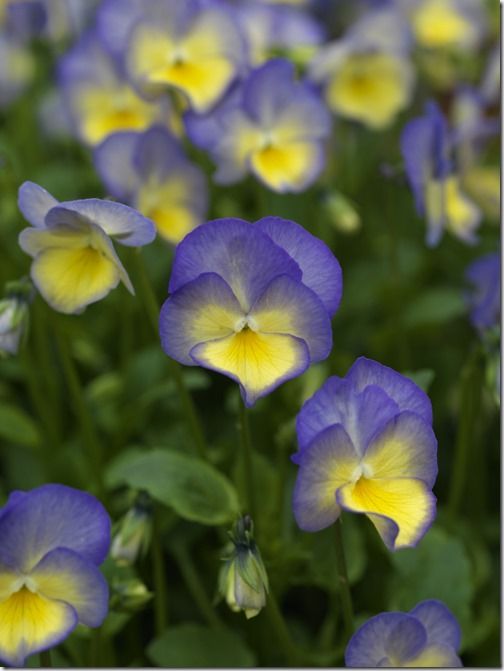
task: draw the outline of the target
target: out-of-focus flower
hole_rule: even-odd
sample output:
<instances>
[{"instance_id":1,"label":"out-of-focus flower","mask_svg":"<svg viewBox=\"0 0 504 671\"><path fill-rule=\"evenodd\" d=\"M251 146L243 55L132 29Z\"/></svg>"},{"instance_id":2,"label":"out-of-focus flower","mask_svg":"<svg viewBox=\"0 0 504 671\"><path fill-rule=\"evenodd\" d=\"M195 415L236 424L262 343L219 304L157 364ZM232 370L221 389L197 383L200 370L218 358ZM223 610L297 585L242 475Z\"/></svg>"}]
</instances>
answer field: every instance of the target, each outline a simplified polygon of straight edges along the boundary
<instances>
[{"instance_id":1,"label":"out-of-focus flower","mask_svg":"<svg viewBox=\"0 0 504 671\"><path fill-rule=\"evenodd\" d=\"M391 10L376 10L376 22L371 15L366 15L361 22L357 22L345 37L322 48L311 63L309 70L309 78L323 86L326 101L335 114L358 121L373 129L382 129L391 124L399 112L409 104L413 92L414 72L406 51L408 43L407 26L399 15ZM388 45L384 43L383 28L387 37Z\"/></svg>"},{"instance_id":2,"label":"out-of-focus flower","mask_svg":"<svg viewBox=\"0 0 504 671\"><path fill-rule=\"evenodd\" d=\"M500 44L497 44L491 52L485 70L480 86L480 92L482 97L487 104L498 104L500 100L500 80L501 74L500 61L501 57L500 48Z\"/></svg>"},{"instance_id":3,"label":"out-of-focus flower","mask_svg":"<svg viewBox=\"0 0 504 671\"><path fill-rule=\"evenodd\" d=\"M487 116L485 101L480 92L475 88L464 86L458 89L452 103L451 120L452 130L451 134L459 171L463 173L475 164L477 158L481 151L482 144L490 138L497 135L500 130L500 120L496 117Z\"/></svg>"},{"instance_id":4,"label":"out-of-focus flower","mask_svg":"<svg viewBox=\"0 0 504 671\"><path fill-rule=\"evenodd\" d=\"M327 246L294 222L274 217L266 217L253 224L237 219L220 219L199 226L177 246L169 288L170 296L161 309L160 332L163 349L169 356L186 365L198 365L218 371L238 382L246 405L251 407L258 398L267 394L284 382L304 372L312 362L323 360L328 356L332 344L331 319L339 305L342 289L341 267Z\"/></svg>"},{"instance_id":5,"label":"out-of-focus flower","mask_svg":"<svg viewBox=\"0 0 504 671\"><path fill-rule=\"evenodd\" d=\"M155 237L155 228L153 223L128 206L113 202L96 199L68 201L60 203L41 187L31 182L25 182L19 189L19 207L25 218L32 226L20 232L19 243L22 249L34 259L31 268L31 278L44 299L57 311L65 313L79 313L88 305L99 300L105 296L122 281L130 292L134 293L130 280L112 244L114 239L126 246L141 246L151 243Z\"/></svg>"},{"instance_id":6,"label":"out-of-focus flower","mask_svg":"<svg viewBox=\"0 0 504 671\"><path fill-rule=\"evenodd\" d=\"M459 624L449 609L441 601L430 599L421 602L408 613L396 612L385 612L371 618L357 630L348 643L345 653L345 663L348 668L375 668L379 667L454 668L463 666L456 652L460 646L461 634Z\"/></svg>"},{"instance_id":7,"label":"out-of-focus flower","mask_svg":"<svg viewBox=\"0 0 504 671\"><path fill-rule=\"evenodd\" d=\"M466 49L477 47L486 30L486 24L483 3L472 0L419 0L413 3L413 8L410 16L413 33L419 45L429 49L452 48Z\"/></svg>"},{"instance_id":8,"label":"out-of-focus flower","mask_svg":"<svg viewBox=\"0 0 504 671\"><path fill-rule=\"evenodd\" d=\"M291 62L280 59L274 59L252 72L239 90L235 91L214 113L204 117L193 114L186 115L186 125L189 136L196 145L209 151L218 167L214 180L222 184L235 183L250 171L270 189L280 192L300 192L314 182L324 167L325 157L324 142L331 132L330 115L323 102L307 83L294 81L294 68Z\"/></svg>"},{"instance_id":9,"label":"out-of-focus flower","mask_svg":"<svg viewBox=\"0 0 504 671\"><path fill-rule=\"evenodd\" d=\"M294 515L300 528L306 531L317 531L334 524L342 509L367 515L390 550L417 545L435 518L436 500L431 490L437 475L437 442L432 429L432 410L428 397L416 384L386 366L362 357L353 364L345 378L331 377L303 406L297 418L299 452L292 457L299 467L293 498Z\"/></svg>"},{"instance_id":10,"label":"out-of-focus flower","mask_svg":"<svg viewBox=\"0 0 504 671\"><path fill-rule=\"evenodd\" d=\"M243 611L248 619L256 616L265 605L269 587L267 574L263 563L259 549L253 537L253 527L252 520L247 516L237 521L230 535L232 545L219 576L219 593L226 601L229 607L235 612Z\"/></svg>"},{"instance_id":11,"label":"out-of-focus flower","mask_svg":"<svg viewBox=\"0 0 504 671\"><path fill-rule=\"evenodd\" d=\"M452 148L446 121L437 104L431 102L426 105L425 115L411 120L404 128L401 137L401 150L405 163L406 173L415 198L416 209L421 216L426 216L428 227L426 241L429 246L437 245L445 228L470 245L476 242L475 232L481 221L480 209L461 191L459 176L454 171L450 156Z\"/></svg>"},{"instance_id":12,"label":"out-of-focus flower","mask_svg":"<svg viewBox=\"0 0 504 671\"><path fill-rule=\"evenodd\" d=\"M79 34L88 20L98 0L7 0L6 17L8 27L13 34L24 39L36 38L43 38L51 40L60 40L72 35Z\"/></svg>"},{"instance_id":13,"label":"out-of-focus flower","mask_svg":"<svg viewBox=\"0 0 504 671\"><path fill-rule=\"evenodd\" d=\"M0 33L0 108L4 107L13 102L22 94L31 83L35 74L35 59L28 46L11 38L4 34Z\"/></svg>"},{"instance_id":14,"label":"out-of-focus flower","mask_svg":"<svg viewBox=\"0 0 504 671\"><path fill-rule=\"evenodd\" d=\"M134 26L130 34L126 50L127 69L133 82L145 94L151 96L165 92L169 86L182 92L187 98L192 108L200 113L204 113L217 103L242 69L245 57L245 43L232 14L223 6L205 3L200 0L186 0L182 3L176 2L154 3L152 10L147 12Z\"/></svg>"},{"instance_id":15,"label":"out-of-focus flower","mask_svg":"<svg viewBox=\"0 0 504 671\"><path fill-rule=\"evenodd\" d=\"M22 666L29 655L55 646L68 636L79 623L92 627L100 627L108 611L108 586L98 567L106 557L110 542L110 519L100 502L91 495L62 485L48 484L27 492L14 492L0 512L0 533L3 541L0 550L0 618L3 624L0 630L0 658L3 662L16 667Z\"/></svg>"},{"instance_id":16,"label":"out-of-focus flower","mask_svg":"<svg viewBox=\"0 0 504 671\"><path fill-rule=\"evenodd\" d=\"M500 166L472 165L464 173L462 177L462 187L481 209L488 218L496 222L500 220L501 191L500 182Z\"/></svg>"},{"instance_id":17,"label":"out-of-focus flower","mask_svg":"<svg viewBox=\"0 0 504 671\"><path fill-rule=\"evenodd\" d=\"M14 355L18 352L20 345L26 334L28 326L29 316L28 306L33 294L33 287L30 281L26 279L7 283L5 290L5 298L0 301L0 356L10 355Z\"/></svg>"},{"instance_id":18,"label":"out-of-focus flower","mask_svg":"<svg viewBox=\"0 0 504 671\"><path fill-rule=\"evenodd\" d=\"M501 280L501 260L499 252L483 255L471 263L466 271L466 278L473 286L472 291L466 295L468 305L470 309L470 318L473 325L480 331L487 330L500 324Z\"/></svg>"},{"instance_id":19,"label":"out-of-focus flower","mask_svg":"<svg viewBox=\"0 0 504 671\"><path fill-rule=\"evenodd\" d=\"M115 531L110 552L110 557L120 565L131 565L135 563L139 557L145 555L150 544L152 533L152 503L150 497L144 492L140 492L137 497L133 506L124 516L119 522Z\"/></svg>"},{"instance_id":20,"label":"out-of-focus flower","mask_svg":"<svg viewBox=\"0 0 504 671\"><path fill-rule=\"evenodd\" d=\"M180 143L166 130L161 127L154 127L144 133L124 132L111 135L95 149L94 158L97 171L111 195L130 204L146 216L153 220L160 235L170 242L175 244L181 241L188 232L204 221L208 203L208 190L205 176L202 171L188 160Z\"/></svg>"},{"instance_id":21,"label":"out-of-focus flower","mask_svg":"<svg viewBox=\"0 0 504 671\"><path fill-rule=\"evenodd\" d=\"M155 123L174 123L173 112L167 97L152 102L144 100L131 86L124 73L120 63L108 53L94 32L89 32L81 38L73 48L63 56L59 64L59 77L62 93L75 127L76 134L87 144L96 145L112 133L123 130L143 130Z\"/></svg>"}]
</instances>

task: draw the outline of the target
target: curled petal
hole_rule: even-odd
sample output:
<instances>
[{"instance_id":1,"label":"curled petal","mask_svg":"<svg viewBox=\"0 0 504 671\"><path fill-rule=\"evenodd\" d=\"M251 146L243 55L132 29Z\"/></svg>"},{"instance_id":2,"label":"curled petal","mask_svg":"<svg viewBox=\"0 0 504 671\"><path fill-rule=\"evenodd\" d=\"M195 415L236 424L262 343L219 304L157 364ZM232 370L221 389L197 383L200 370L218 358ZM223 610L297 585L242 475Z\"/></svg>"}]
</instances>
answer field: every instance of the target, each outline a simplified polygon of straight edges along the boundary
<instances>
[{"instance_id":1,"label":"curled petal","mask_svg":"<svg viewBox=\"0 0 504 671\"><path fill-rule=\"evenodd\" d=\"M418 604L414 609L410 611L410 614L420 620L427 631L429 643L436 643L450 645L455 651L459 648L461 641L461 632L460 627L456 619L446 605L439 601L434 599L429 599Z\"/></svg>"},{"instance_id":2,"label":"curled petal","mask_svg":"<svg viewBox=\"0 0 504 671\"><path fill-rule=\"evenodd\" d=\"M49 210L58 204L57 200L43 188L33 182L27 181L21 185L18 194L18 205L20 210L27 221L34 227L41 228L45 228L45 217Z\"/></svg>"}]
</instances>

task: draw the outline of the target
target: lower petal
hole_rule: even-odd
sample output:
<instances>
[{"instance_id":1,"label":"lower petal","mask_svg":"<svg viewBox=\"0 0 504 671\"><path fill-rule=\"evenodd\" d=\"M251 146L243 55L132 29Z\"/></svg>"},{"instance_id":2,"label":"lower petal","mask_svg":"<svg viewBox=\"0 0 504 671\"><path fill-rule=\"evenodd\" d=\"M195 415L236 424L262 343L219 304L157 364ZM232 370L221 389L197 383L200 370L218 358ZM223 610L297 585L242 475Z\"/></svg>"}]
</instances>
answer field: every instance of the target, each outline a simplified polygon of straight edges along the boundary
<instances>
[{"instance_id":1,"label":"lower petal","mask_svg":"<svg viewBox=\"0 0 504 671\"><path fill-rule=\"evenodd\" d=\"M251 167L256 176L272 189L279 192L294 192L303 190L312 182L323 168L324 154L322 147L319 143L298 142L279 146L269 146L254 152L251 157Z\"/></svg>"},{"instance_id":2,"label":"lower petal","mask_svg":"<svg viewBox=\"0 0 504 671\"><path fill-rule=\"evenodd\" d=\"M8 664L16 667L23 666L26 657L31 654L54 646L64 639L75 627L78 621L76 611L69 605L60 601L52 601L24 587L4 601L0 603L0 658Z\"/></svg>"},{"instance_id":3,"label":"lower petal","mask_svg":"<svg viewBox=\"0 0 504 671\"><path fill-rule=\"evenodd\" d=\"M414 478L377 479L362 477L356 483L343 486L338 490L337 501L344 508L354 512L367 514L377 529L387 547L392 550L416 545L433 522L436 510L436 498L424 482Z\"/></svg>"},{"instance_id":4,"label":"lower petal","mask_svg":"<svg viewBox=\"0 0 504 671\"><path fill-rule=\"evenodd\" d=\"M428 646L417 656L402 665L405 668L458 668L463 666L461 661L453 648L447 645L439 644L433 644Z\"/></svg>"},{"instance_id":5,"label":"lower petal","mask_svg":"<svg viewBox=\"0 0 504 671\"><path fill-rule=\"evenodd\" d=\"M198 345L191 350L191 356L196 363L224 374L239 382L246 405L250 407L260 397L267 394L283 382L300 374L309 366L310 360L308 349L304 341L288 335L261 334L246 328L241 331L227 337Z\"/></svg>"}]
</instances>

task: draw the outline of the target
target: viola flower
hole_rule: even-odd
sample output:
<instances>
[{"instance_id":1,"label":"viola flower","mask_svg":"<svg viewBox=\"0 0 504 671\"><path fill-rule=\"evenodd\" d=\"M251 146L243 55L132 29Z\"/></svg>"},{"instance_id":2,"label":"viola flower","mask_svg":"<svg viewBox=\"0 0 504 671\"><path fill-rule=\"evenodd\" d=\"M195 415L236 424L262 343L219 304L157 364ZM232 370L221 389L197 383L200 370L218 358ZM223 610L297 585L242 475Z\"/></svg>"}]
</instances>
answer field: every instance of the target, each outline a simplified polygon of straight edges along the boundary
<instances>
[{"instance_id":1,"label":"viola flower","mask_svg":"<svg viewBox=\"0 0 504 671\"><path fill-rule=\"evenodd\" d=\"M175 124L173 112L167 97L154 102L144 100L132 87L119 60L111 56L93 30L83 36L73 48L63 56L59 63L59 80L62 93L70 116L73 120L76 133L84 143L95 146L112 133L124 130L135 130L140 131L148 128L155 123Z\"/></svg>"},{"instance_id":2,"label":"viola flower","mask_svg":"<svg viewBox=\"0 0 504 671\"><path fill-rule=\"evenodd\" d=\"M0 619L3 625L0 629L0 659L6 664L21 667L29 655L55 646L67 637L79 623L92 627L100 626L108 613L108 586L98 567L106 557L110 542L110 519L100 502L89 494L59 484L47 484L27 492L14 491L0 512L0 533L3 541L0 550Z\"/></svg>"},{"instance_id":3,"label":"viola flower","mask_svg":"<svg viewBox=\"0 0 504 671\"><path fill-rule=\"evenodd\" d=\"M241 33L230 12L225 10L224 6L210 5L198 0L186 0L182 3L175 2L155 3L132 28L126 49L126 65L130 77L140 91L149 96L156 96L171 87L183 93L193 109L200 113L205 113L218 102L244 66L245 46Z\"/></svg>"},{"instance_id":4,"label":"viola flower","mask_svg":"<svg viewBox=\"0 0 504 671\"><path fill-rule=\"evenodd\" d=\"M274 59L253 71L238 90L234 91L229 98L211 114L206 117L190 114L186 115L186 126L189 137L198 146L208 151L219 168L213 178L219 184L230 184L242 179L249 171L271 189L278 192L298 192L304 190L316 180L324 167L325 157L324 144L331 132L331 117L319 96L306 83L294 81L294 64L282 59Z\"/></svg>"},{"instance_id":5,"label":"viola flower","mask_svg":"<svg viewBox=\"0 0 504 671\"><path fill-rule=\"evenodd\" d=\"M466 271L466 278L473 286L472 291L468 293L466 298L470 311L470 318L473 325L480 331L484 331L500 324L501 280L501 262L500 253L496 252L482 256L471 263Z\"/></svg>"},{"instance_id":6,"label":"viola flower","mask_svg":"<svg viewBox=\"0 0 504 671\"><path fill-rule=\"evenodd\" d=\"M155 228L153 223L128 206L118 203L96 199L75 200L60 203L43 188L31 182L25 182L19 189L18 205L25 218L32 226L20 232L19 241L22 250L34 258L31 269L31 277L38 290L50 306L57 311L70 314L79 313L88 305L104 297L122 281L128 290L134 294L130 279L113 246L113 239L127 246L141 246L151 243L155 237Z\"/></svg>"},{"instance_id":7,"label":"viola flower","mask_svg":"<svg viewBox=\"0 0 504 671\"><path fill-rule=\"evenodd\" d=\"M413 5L413 10L410 17L413 33L419 46L431 49L457 48L462 49L473 48L477 46L486 32L486 25L483 4L471 0L417 0Z\"/></svg>"},{"instance_id":8,"label":"viola flower","mask_svg":"<svg viewBox=\"0 0 504 671\"><path fill-rule=\"evenodd\" d=\"M114 133L94 150L95 166L110 195L133 206L155 223L158 233L169 242L177 244L194 228L204 221L208 204L208 190L205 176L202 171L188 160L179 141L162 127L154 127L144 133L126 132Z\"/></svg>"},{"instance_id":9,"label":"viola flower","mask_svg":"<svg viewBox=\"0 0 504 671\"><path fill-rule=\"evenodd\" d=\"M354 25L345 38L327 45L320 50L310 65L308 75L311 80L322 86L327 104L335 114L361 123L375 130L383 129L391 124L399 113L410 103L415 77L406 49L409 43L406 25L400 15L380 10ZM384 30L388 44L378 29Z\"/></svg>"},{"instance_id":10,"label":"viola flower","mask_svg":"<svg viewBox=\"0 0 504 671\"><path fill-rule=\"evenodd\" d=\"M342 289L341 267L327 246L294 222L274 217L266 217L254 224L238 219L220 219L198 226L177 247L169 286L170 296L162 307L160 317L160 335L164 352L181 363L190 366L199 365L222 373L239 383L243 399L248 407L286 381L304 372L311 363L326 359L332 346L331 318L338 308Z\"/></svg>"},{"instance_id":11,"label":"viola flower","mask_svg":"<svg viewBox=\"0 0 504 671\"><path fill-rule=\"evenodd\" d=\"M401 150L405 163L406 174L414 195L417 212L422 216L426 216L428 229L426 239L427 245L434 246L438 244L445 228L467 244L474 244L477 240L475 232L481 222L481 211L461 190L459 177L454 170L450 156L453 147L445 118L436 103L431 101L427 104L424 116L413 119L404 128L401 137Z\"/></svg>"},{"instance_id":12,"label":"viola flower","mask_svg":"<svg viewBox=\"0 0 504 671\"><path fill-rule=\"evenodd\" d=\"M345 665L350 668L404 667L427 668L453 668L462 667L461 661L457 654L461 639L461 634L459 624L449 609L441 601L430 599L421 602L408 613L396 612L385 612L371 618L357 630L348 643L345 654Z\"/></svg>"},{"instance_id":13,"label":"viola flower","mask_svg":"<svg viewBox=\"0 0 504 671\"><path fill-rule=\"evenodd\" d=\"M432 429L432 410L428 397L415 383L389 368L360 356L344 378L332 377L303 406L297 418L299 452L292 457L299 469L293 496L294 514L300 529L313 532L329 527L340 516L342 509L368 515L389 550L415 546L431 525L435 517L436 499L431 491L437 475L437 442Z\"/></svg>"},{"instance_id":14,"label":"viola flower","mask_svg":"<svg viewBox=\"0 0 504 671\"><path fill-rule=\"evenodd\" d=\"M16 100L26 90L33 80L35 75L36 66L34 57L27 45L22 43L3 33L0 33L0 108L5 107Z\"/></svg>"}]
</instances>

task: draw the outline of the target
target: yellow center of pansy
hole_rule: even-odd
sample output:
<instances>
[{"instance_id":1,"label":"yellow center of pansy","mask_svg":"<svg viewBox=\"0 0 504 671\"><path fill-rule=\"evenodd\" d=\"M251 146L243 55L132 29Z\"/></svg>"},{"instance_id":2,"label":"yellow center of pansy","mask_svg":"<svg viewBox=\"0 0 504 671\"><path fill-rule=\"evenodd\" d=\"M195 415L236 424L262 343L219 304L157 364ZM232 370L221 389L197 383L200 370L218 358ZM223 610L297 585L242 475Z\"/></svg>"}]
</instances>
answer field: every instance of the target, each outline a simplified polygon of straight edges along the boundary
<instances>
[{"instance_id":1,"label":"yellow center of pansy","mask_svg":"<svg viewBox=\"0 0 504 671\"><path fill-rule=\"evenodd\" d=\"M450 0L425 0L413 15L412 24L416 38L421 45L430 48L438 48L455 46L464 44L471 36L473 29L470 20L458 12L455 3Z\"/></svg>"}]
</instances>

